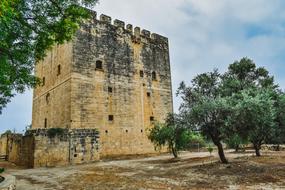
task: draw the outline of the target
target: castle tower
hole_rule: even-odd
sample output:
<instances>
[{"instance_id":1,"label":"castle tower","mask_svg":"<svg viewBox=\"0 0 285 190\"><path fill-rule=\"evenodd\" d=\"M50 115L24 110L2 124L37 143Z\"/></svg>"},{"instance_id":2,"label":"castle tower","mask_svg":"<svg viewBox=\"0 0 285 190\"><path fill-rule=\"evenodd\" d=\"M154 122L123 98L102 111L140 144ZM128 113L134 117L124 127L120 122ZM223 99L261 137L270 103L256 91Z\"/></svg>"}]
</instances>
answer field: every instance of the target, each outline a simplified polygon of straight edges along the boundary
<instances>
[{"instance_id":1,"label":"castle tower","mask_svg":"<svg viewBox=\"0 0 285 190\"><path fill-rule=\"evenodd\" d=\"M124 22L115 19L112 24L111 17L102 14L98 20L96 16L96 12L92 12L94 18L82 24L73 41L53 48L47 55L44 60L36 65L36 75L43 80L43 84L34 90L32 129L47 128L92 129L99 129L101 156L108 156L132 154L142 154L154 152L153 144L147 139L147 131L154 121L163 121L169 112L173 112L170 64L169 55L168 39L156 34L152 34L146 30L142 30L138 27L134 28L129 23L126 27Z\"/></svg>"}]
</instances>

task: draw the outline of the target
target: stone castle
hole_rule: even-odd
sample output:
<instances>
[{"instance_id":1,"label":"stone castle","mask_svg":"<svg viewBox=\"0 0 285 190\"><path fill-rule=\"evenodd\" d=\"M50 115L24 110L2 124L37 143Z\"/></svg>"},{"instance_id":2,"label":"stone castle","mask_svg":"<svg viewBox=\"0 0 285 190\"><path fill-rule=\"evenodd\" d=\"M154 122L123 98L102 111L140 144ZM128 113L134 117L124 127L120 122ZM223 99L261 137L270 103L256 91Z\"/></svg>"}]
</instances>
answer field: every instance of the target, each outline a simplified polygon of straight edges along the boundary
<instances>
[{"instance_id":1,"label":"stone castle","mask_svg":"<svg viewBox=\"0 0 285 190\"><path fill-rule=\"evenodd\" d=\"M77 32L72 42L56 46L49 52L44 60L37 64L35 70L36 76L42 79L42 85L34 89L33 105L32 128L25 137L13 137L5 136L2 144L8 144L6 149L8 157L14 151L17 156L17 149L22 158L23 154L30 159L22 161L19 157L14 162L24 163L32 167L60 165L89 162L104 157L140 154L154 153L154 147L147 137L147 131L155 121L163 121L167 115L173 111L169 52L168 39L164 37L139 28L125 23L119 20L112 21L111 17L102 14L98 19L96 12L92 12L93 18L83 23ZM49 138L48 131L52 128L62 128L64 132L58 137ZM18 144L15 146L15 138L18 138Z\"/></svg>"}]
</instances>

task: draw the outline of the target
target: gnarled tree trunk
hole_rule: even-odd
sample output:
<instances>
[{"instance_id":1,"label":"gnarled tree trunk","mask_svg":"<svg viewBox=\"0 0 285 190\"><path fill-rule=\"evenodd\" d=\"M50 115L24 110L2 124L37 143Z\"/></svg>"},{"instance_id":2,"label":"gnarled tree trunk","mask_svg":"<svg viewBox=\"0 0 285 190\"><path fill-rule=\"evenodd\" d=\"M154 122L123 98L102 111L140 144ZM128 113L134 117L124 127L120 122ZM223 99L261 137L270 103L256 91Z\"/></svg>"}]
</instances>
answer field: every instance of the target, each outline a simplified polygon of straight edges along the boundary
<instances>
[{"instance_id":1,"label":"gnarled tree trunk","mask_svg":"<svg viewBox=\"0 0 285 190\"><path fill-rule=\"evenodd\" d=\"M218 152L220 159L223 164L228 164L228 161L225 156L222 144L221 142L217 142L217 144L215 144L218 148Z\"/></svg>"},{"instance_id":2,"label":"gnarled tree trunk","mask_svg":"<svg viewBox=\"0 0 285 190\"><path fill-rule=\"evenodd\" d=\"M261 145L255 144L254 145L255 152L257 157L260 157L262 155L260 153Z\"/></svg>"}]
</instances>

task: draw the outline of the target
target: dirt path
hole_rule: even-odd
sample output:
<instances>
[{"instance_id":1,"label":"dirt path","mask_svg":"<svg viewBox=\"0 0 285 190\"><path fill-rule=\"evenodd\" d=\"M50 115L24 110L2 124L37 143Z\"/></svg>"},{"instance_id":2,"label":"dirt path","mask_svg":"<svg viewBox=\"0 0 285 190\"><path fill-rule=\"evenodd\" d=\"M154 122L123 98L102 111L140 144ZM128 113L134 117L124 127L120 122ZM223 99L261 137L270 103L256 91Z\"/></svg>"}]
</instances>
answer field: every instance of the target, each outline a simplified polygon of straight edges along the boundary
<instances>
[{"instance_id":1,"label":"dirt path","mask_svg":"<svg viewBox=\"0 0 285 190\"><path fill-rule=\"evenodd\" d=\"M171 156L167 155L146 158L142 158L127 160L103 161L92 164L59 168L45 168L25 170L12 168L7 170L8 173L16 176L17 180L17 190L51 190L60 189L93 190L125 189L129 190L136 189L140 190L149 189L175 189L176 190L193 189L285 189L285 152L275 153L271 152L261 158L251 157L252 153L240 154L227 153L227 157L231 160L231 164L226 166L218 163L218 158L215 153L211 158L207 152L202 153L183 153L180 159L171 159Z\"/></svg>"}]
</instances>

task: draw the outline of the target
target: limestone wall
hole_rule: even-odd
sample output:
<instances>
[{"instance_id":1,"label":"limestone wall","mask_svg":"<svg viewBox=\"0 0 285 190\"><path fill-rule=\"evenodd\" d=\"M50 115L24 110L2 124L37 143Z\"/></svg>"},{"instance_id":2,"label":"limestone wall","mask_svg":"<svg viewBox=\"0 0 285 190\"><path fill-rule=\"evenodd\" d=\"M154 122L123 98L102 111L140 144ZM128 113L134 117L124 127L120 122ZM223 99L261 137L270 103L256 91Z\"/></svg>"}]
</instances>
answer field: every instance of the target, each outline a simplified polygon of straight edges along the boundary
<instances>
[{"instance_id":1,"label":"limestone wall","mask_svg":"<svg viewBox=\"0 0 285 190\"><path fill-rule=\"evenodd\" d=\"M163 121L168 113L173 111L171 77L168 39L164 37L133 26L129 24L125 26L124 22L112 19L104 14L97 18L96 12L92 12L93 18L82 24L72 43L54 47L43 62L38 63L36 67L36 75L41 78L45 77L45 85L36 88L34 92L32 129L61 127L67 129L98 129L100 133L100 155L105 156L153 153L154 149L153 145L147 138L147 131L155 121ZM57 74L58 65L61 65L61 75ZM96 67L98 61L102 64L102 68ZM47 146L53 149L50 144L43 144L42 147Z\"/></svg>"},{"instance_id":2,"label":"limestone wall","mask_svg":"<svg viewBox=\"0 0 285 190\"><path fill-rule=\"evenodd\" d=\"M2 136L1 134L0 141L0 155L4 156L2 155L6 155L8 154L7 150L8 152L8 143L7 145L8 141L8 134L3 134Z\"/></svg>"},{"instance_id":3,"label":"limestone wall","mask_svg":"<svg viewBox=\"0 0 285 190\"><path fill-rule=\"evenodd\" d=\"M93 129L85 129L83 130L73 130L65 131L62 135L51 138L47 136L47 130L34 130L29 132L35 136L34 161L34 167L46 167L63 166L71 164L77 164L88 163L99 160L99 148L98 141L99 135L97 130Z\"/></svg>"},{"instance_id":4,"label":"limestone wall","mask_svg":"<svg viewBox=\"0 0 285 190\"><path fill-rule=\"evenodd\" d=\"M7 152L8 157L8 161L20 166L22 166L29 167L29 168L33 167L33 157L34 145L34 141L33 136L26 136L24 137L20 134L12 134L7 136L8 140L7 143L8 147Z\"/></svg>"},{"instance_id":5,"label":"limestone wall","mask_svg":"<svg viewBox=\"0 0 285 190\"><path fill-rule=\"evenodd\" d=\"M111 18L104 15L102 15L99 20L96 19L82 25L81 30L78 31L74 43L73 53L74 59L72 68L71 91L71 108L72 128L92 128L96 126L100 131L101 156L105 156L127 154L141 154L154 152L154 148L151 142L147 138L147 131L152 125L152 120L159 121L163 121L168 113L172 111L172 92L168 40L164 37L155 34L151 35L147 30L142 31L137 27L133 30L131 24L125 28L124 23L117 20L111 25ZM102 62L102 69L96 68L96 61ZM110 114L114 118L111 122L109 118Z\"/></svg>"}]
</instances>

